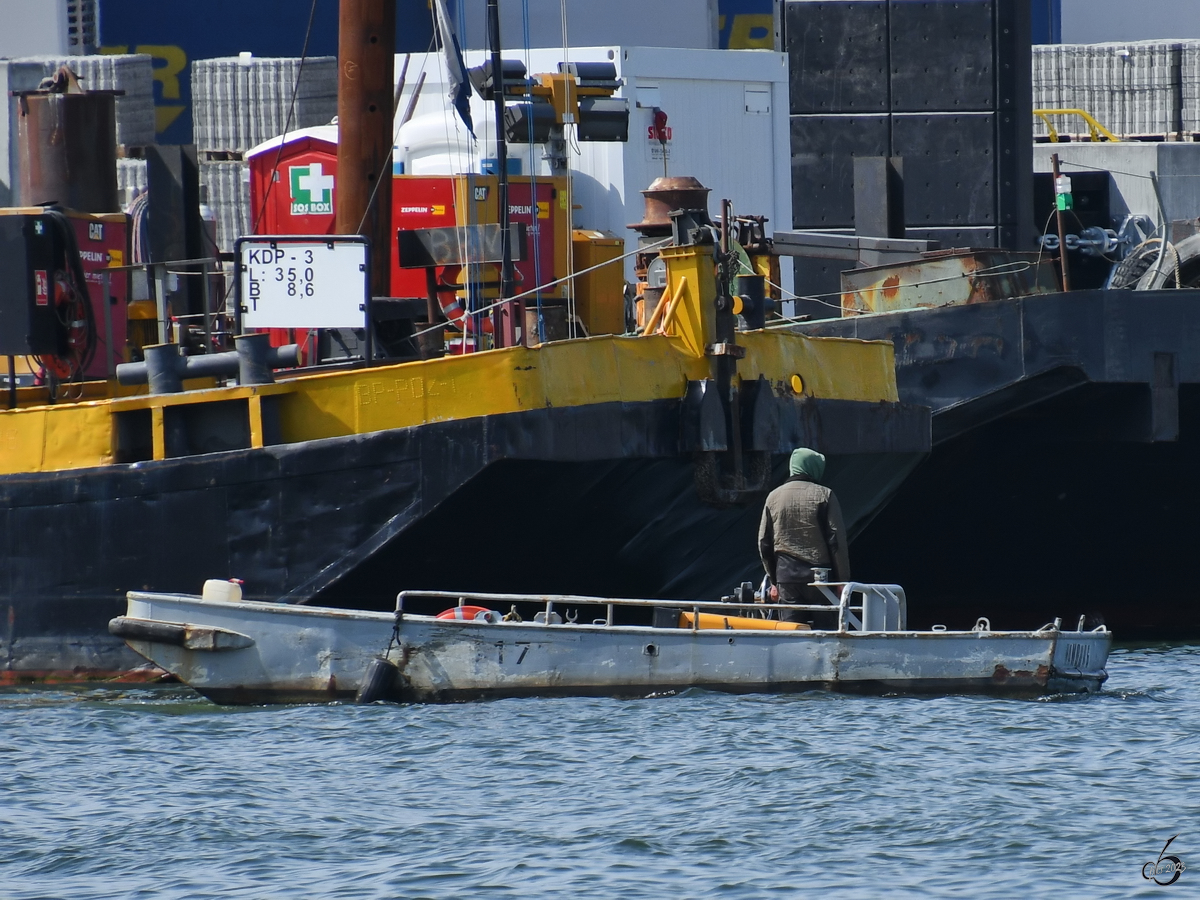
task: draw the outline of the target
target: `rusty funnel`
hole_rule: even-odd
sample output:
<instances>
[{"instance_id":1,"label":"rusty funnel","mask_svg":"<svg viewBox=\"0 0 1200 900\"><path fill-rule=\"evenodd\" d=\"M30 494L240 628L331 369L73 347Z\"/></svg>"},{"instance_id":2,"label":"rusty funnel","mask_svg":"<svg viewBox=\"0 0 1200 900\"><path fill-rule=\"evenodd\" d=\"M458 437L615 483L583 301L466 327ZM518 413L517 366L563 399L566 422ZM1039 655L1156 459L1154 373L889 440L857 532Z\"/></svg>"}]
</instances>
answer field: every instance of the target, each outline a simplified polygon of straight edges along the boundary
<instances>
[{"instance_id":1,"label":"rusty funnel","mask_svg":"<svg viewBox=\"0 0 1200 900\"><path fill-rule=\"evenodd\" d=\"M680 209L707 209L709 189L692 176L677 176L656 178L649 187L641 192L645 198L643 221L626 226L646 236L665 236L671 234L670 211Z\"/></svg>"}]
</instances>

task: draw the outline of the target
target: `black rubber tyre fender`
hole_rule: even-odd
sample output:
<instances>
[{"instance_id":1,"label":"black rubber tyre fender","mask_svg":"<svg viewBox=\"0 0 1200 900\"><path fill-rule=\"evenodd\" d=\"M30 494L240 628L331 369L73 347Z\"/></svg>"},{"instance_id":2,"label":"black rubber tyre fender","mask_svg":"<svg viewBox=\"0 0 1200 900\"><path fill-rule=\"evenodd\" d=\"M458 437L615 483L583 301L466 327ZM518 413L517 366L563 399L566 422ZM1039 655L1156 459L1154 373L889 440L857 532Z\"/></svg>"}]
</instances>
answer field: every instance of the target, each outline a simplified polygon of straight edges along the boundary
<instances>
[{"instance_id":1,"label":"black rubber tyre fender","mask_svg":"<svg viewBox=\"0 0 1200 900\"><path fill-rule=\"evenodd\" d=\"M1137 283L1136 289L1141 291L1182 288L1200 288L1200 234L1195 234L1173 245L1174 252L1167 250L1161 264L1157 264L1157 254ZM1178 270L1178 284L1175 276ZM1179 262L1174 259L1177 253Z\"/></svg>"}]
</instances>

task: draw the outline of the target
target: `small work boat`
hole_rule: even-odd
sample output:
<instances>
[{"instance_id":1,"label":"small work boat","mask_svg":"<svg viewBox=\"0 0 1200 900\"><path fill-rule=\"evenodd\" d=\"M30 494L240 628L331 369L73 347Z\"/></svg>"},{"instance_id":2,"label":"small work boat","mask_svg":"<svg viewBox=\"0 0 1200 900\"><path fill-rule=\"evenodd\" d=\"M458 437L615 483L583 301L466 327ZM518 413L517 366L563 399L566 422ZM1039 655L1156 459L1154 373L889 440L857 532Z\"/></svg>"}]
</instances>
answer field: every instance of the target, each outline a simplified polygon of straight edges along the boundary
<instances>
[{"instance_id":1,"label":"small work boat","mask_svg":"<svg viewBox=\"0 0 1200 900\"><path fill-rule=\"evenodd\" d=\"M236 583L209 581L202 596L129 591L127 615L113 619L109 628L134 650L218 704L252 704L381 699L402 702L448 702L507 697L580 695L641 696L698 688L737 693L829 690L922 693L983 692L1019 696L1096 691L1105 680L1112 635L1106 628L1063 630L1059 620L1031 632L994 631L982 617L971 631L908 631L906 597L899 585L851 583L817 585L827 604L764 604L749 583L720 601L617 600L597 597L407 591L398 595L395 613L241 601ZM813 620L806 624L780 620L786 611L800 611ZM414 614L407 609L449 607L439 615Z\"/></svg>"}]
</instances>

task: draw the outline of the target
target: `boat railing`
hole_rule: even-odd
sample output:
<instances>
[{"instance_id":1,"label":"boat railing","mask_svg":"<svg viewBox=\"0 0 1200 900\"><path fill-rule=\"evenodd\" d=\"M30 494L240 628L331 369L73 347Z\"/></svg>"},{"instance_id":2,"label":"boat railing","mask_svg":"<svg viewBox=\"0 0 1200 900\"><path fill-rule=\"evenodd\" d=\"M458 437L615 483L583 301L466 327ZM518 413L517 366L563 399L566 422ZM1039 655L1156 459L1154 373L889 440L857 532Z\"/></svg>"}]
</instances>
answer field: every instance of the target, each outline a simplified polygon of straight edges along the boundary
<instances>
[{"instance_id":1,"label":"boat railing","mask_svg":"<svg viewBox=\"0 0 1200 900\"><path fill-rule=\"evenodd\" d=\"M700 612L716 610L754 616L776 611L803 611L837 614L837 631L902 631L907 629L907 608L904 590L899 584L821 583L813 585L830 602L813 604L679 600L608 598L579 595L494 593L408 590L398 593L396 601L397 622L403 619L408 600L444 600L455 606L535 604L544 607L535 620L548 624L560 623L563 619L554 607L605 607L605 617L593 619L591 624L613 626L615 607L643 607L677 609L683 612L692 612L691 626L693 630L700 630ZM576 624L577 616L566 615L567 624Z\"/></svg>"},{"instance_id":2,"label":"boat railing","mask_svg":"<svg viewBox=\"0 0 1200 900\"><path fill-rule=\"evenodd\" d=\"M900 585L846 582L842 583L820 583L813 585L819 590L838 608L838 631L907 631L907 605L905 591ZM861 601L856 605L852 602L856 594L862 597ZM840 593L835 593L835 589L840 587ZM861 613L861 619L853 613Z\"/></svg>"}]
</instances>

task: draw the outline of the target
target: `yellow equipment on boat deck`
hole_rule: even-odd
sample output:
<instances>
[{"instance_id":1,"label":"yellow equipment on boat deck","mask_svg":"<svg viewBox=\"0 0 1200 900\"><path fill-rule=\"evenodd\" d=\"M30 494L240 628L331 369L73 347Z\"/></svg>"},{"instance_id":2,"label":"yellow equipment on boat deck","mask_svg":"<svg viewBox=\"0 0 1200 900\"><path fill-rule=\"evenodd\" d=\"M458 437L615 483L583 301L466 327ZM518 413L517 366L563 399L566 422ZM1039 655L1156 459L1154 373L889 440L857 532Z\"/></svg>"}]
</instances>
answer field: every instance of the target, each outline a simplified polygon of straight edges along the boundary
<instances>
[{"instance_id":1,"label":"yellow equipment on boat deck","mask_svg":"<svg viewBox=\"0 0 1200 900\"><path fill-rule=\"evenodd\" d=\"M699 613L698 629L755 630L811 630L809 625L805 623L792 622L741 616L729 616L706 613ZM680 628L691 628L694 614L689 612L681 612L679 623Z\"/></svg>"}]
</instances>

